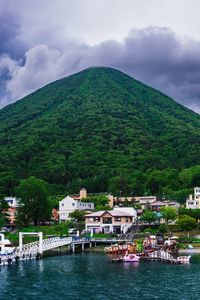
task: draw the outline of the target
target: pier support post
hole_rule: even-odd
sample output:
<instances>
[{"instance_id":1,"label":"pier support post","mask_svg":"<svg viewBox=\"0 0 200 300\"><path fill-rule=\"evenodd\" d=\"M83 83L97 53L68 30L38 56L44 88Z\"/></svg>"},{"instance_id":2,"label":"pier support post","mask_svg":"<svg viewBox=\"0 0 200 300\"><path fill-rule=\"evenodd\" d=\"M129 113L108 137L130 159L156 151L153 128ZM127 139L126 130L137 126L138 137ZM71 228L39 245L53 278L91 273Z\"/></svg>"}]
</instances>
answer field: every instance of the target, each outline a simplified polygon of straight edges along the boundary
<instances>
[{"instance_id":1,"label":"pier support post","mask_svg":"<svg viewBox=\"0 0 200 300\"><path fill-rule=\"evenodd\" d=\"M85 248L84 247L84 243L82 243L82 250L83 252Z\"/></svg>"},{"instance_id":2,"label":"pier support post","mask_svg":"<svg viewBox=\"0 0 200 300\"><path fill-rule=\"evenodd\" d=\"M20 253L22 251L23 241L23 236L22 232L19 232L19 247Z\"/></svg>"},{"instance_id":3,"label":"pier support post","mask_svg":"<svg viewBox=\"0 0 200 300\"><path fill-rule=\"evenodd\" d=\"M92 247L92 243L90 241L89 245L90 249Z\"/></svg>"},{"instance_id":4,"label":"pier support post","mask_svg":"<svg viewBox=\"0 0 200 300\"><path fill-rule=\"evenodd\" d=\"M72 252L75 253L75 244L72 244Z\"/></svg>"},{"instance_id":5,"label":"pier support post","mask_svg":"<svg viewBox=\"0 0 200 300\"><path fill-rule=\"evenodd\" d=\"M43 254L43 232L39 232L38 234L39 238L39 253L42 254Z\"/></svg>"}]
</instances>

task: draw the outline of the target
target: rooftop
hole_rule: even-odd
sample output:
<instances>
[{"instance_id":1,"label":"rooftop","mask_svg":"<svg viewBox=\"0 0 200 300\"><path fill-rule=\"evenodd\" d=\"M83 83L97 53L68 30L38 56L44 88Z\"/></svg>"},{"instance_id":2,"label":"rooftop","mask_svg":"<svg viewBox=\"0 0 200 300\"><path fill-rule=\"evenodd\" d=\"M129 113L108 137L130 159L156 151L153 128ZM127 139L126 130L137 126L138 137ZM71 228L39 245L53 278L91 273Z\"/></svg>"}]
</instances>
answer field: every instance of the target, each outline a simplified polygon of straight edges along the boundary
<instances>
[{"instance_id":1,"label":"rooftop","mask_svg":"<svg viewBox=\"0 0 200 300\"><path fill-rule=\"evenodd\" d=\"M103 214L108 213L112 216L115 217L131 217L133 216L128 213L121 211L115 210L111 210L109 211L100 211L86 215L86 217L101 217Z\"/></svg>"},{"instance_id":2,"label":"rooftop","mask_svg":"<svg viewBox=\"0 0 200 300\"><path fill-rule=\"evenodd\" d=\"M159 201L157 201L151 204L149 205L154 206L166 206L166 203Z\"/></svg>"}]
</instances>

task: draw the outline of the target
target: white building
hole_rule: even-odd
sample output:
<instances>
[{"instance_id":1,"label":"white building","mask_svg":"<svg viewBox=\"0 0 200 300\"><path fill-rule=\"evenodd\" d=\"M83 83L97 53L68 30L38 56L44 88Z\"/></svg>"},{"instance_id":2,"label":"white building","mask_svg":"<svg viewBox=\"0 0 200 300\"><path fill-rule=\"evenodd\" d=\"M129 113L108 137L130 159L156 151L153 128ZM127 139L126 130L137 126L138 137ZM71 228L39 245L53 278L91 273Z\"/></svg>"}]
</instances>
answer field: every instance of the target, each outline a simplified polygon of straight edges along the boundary
<instances>
[{"instance_id":1,"label":"white building","mask_svg":"<svg viewBox=\"0 0 200 300\"><path fill-rule=\"evenodd\" d=\"M194 198L192 194L190 194L188 199L186 201L186 208L189 209L200 209L200 187L195 187L194 190Z\"/></svg>"},{"instance_id":2,"label":"white building","mask_svg":"<svg viewBox=\"0 0 200 300\"><path fill-rule=\"evenodd\" d=\"M64 200L59 201L59 218L61 222L70 219L68 215L76 210L84 210L86 211L95 209L94 208L94 203L90 203L84 202L77 200L76 200L69 196L68 196L63 199Z\"/></svg>"},{"instance_id":3,"label":"white building","mask_svg":"<svg viewBox=\"0 0 200 300\"><path fill-rule=\"evenodd\" d=\"M10 207L17 207L18 205L18 199L17 201L16 197L14 197L8 196L10 197L5 197L4 199Z\"/></svg>"}]
</instances>

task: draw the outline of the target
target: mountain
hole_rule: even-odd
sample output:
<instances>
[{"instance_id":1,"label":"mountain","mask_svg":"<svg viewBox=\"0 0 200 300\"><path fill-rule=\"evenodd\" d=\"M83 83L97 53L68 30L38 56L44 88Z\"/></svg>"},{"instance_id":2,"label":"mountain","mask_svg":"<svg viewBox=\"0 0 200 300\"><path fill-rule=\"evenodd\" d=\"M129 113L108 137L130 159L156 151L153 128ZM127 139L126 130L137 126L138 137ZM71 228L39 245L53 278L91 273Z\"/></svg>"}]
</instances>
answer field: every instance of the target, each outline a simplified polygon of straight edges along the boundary
<instances>
[{"instance_id":1,"label":"mountain","mask_svg":"<svg viewBox=\"0 0 200 300\"><path fill-rule=\"evenodd\" d=\"M200 163L200 116L179 104L164 94L142 83L115 69L102 67L94 67L54 82L40 89L26 97L0 110L0 192L11 192L21 178L26 178L32 175L44 179L59 189L76 189L83 185L91 191L104 191L115 184L124 187L129 184L129 190L138 188L136 181L144 181L144 186L150 178L144 179L145 174L152 174L152 172L173 169L177 176L177 171L194 166ZM149 192L155 192L152 188Z\"/></svg>"}]
</instances>

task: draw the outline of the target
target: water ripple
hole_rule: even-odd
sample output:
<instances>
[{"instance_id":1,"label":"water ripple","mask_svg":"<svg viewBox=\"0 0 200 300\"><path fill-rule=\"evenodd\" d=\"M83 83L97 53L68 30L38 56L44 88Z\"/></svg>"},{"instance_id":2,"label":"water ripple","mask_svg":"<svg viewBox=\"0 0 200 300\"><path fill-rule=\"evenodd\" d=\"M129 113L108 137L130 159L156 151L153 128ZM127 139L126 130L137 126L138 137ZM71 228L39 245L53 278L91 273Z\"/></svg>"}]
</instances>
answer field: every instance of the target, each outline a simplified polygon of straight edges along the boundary
<instances>
[{"instance_id":1,"label":"water ripple","mask_svg":"<svg viewBox=\"0 0 200 300\"><path fill-rule=\"evenodd\" d=\"M39 299L52 300L94 300L124 300L128 299L141 300L145 299L152 300L175 300L195 300L200 299L200 262L199 257L194 258L194 263L187 265L172 265L156 262L142 262L138 264L126 264L122 263L114 264L109 263L104 254L81 254L77 255L53 257L39 261L33 261L21 262L10 267L2 267L0 270L0 300L34 300Z\"/></svg>"}]
</instances>

